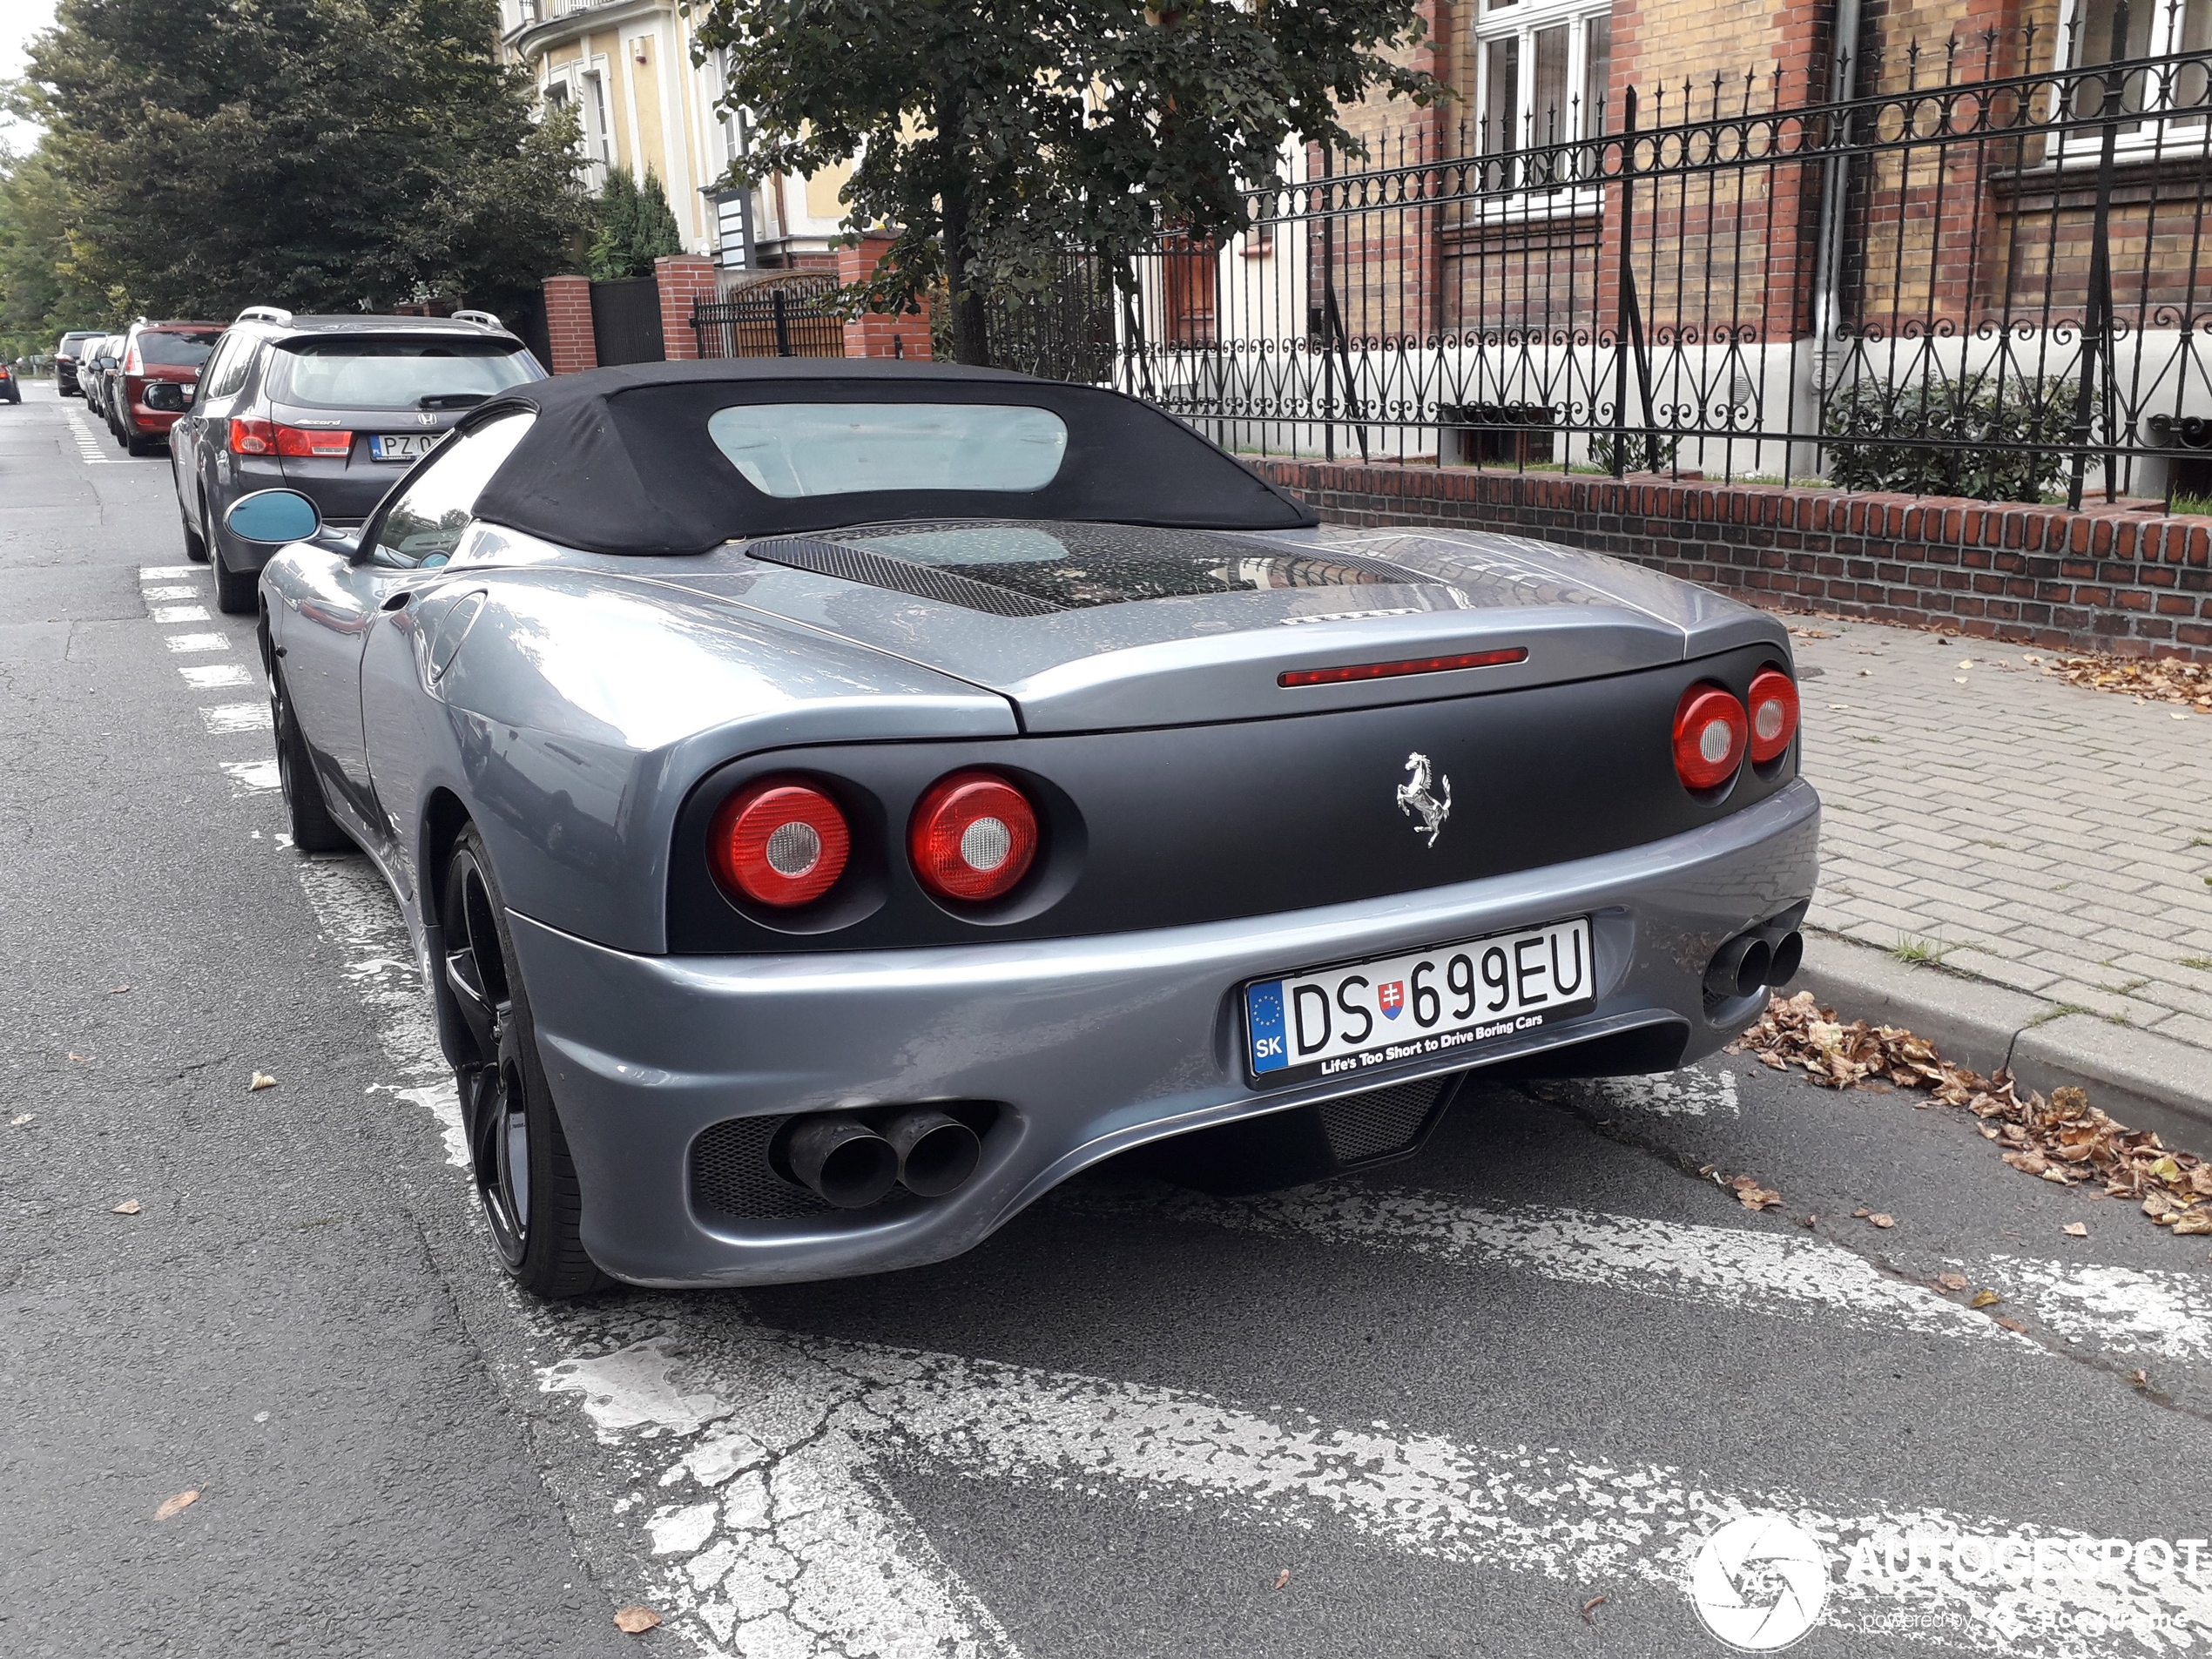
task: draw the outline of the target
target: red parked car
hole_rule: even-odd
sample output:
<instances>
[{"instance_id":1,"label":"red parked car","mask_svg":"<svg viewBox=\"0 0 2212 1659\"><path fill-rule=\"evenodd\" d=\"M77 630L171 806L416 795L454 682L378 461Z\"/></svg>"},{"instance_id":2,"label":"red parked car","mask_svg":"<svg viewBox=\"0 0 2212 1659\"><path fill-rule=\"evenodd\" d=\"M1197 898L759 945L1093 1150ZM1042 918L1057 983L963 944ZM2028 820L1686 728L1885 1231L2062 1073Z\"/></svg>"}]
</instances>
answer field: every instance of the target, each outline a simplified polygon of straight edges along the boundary
<instances>
[{"instance_id":1,"label":"red parked car","mask_svg":"<svg viewBox=\"0 0 2212 1659\"><path fill-rule=\"evenodd\" d=\"M123 355L111 380L107 401L109 424L119 442L134 456L152 453L192 400L200 371L225 330L225 324L200 321L152 321L141 320L128 328Z\"/></svg>"}]
</instances>

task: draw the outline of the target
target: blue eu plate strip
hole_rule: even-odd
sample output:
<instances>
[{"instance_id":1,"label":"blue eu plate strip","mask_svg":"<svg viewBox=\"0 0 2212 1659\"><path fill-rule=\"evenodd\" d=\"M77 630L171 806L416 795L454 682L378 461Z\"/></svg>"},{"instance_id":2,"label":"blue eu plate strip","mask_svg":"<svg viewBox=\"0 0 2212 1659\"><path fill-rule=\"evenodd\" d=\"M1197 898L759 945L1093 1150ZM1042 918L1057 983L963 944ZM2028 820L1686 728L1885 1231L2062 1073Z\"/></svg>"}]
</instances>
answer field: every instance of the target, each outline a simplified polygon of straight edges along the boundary
<instances>
[{"instance_id":1,"label":"blue eu plate strip","mask_svg":"<svg viewBox=\"0 0 2212 1659\"><path fill-rule=\"evenodd\" d=\"M1289 1063L1281 983L1279 980L1256 983L1246 988L1247 1021L1252 1072L1257 1075L1286 1068Z\"/></svg>"}]
</instances>

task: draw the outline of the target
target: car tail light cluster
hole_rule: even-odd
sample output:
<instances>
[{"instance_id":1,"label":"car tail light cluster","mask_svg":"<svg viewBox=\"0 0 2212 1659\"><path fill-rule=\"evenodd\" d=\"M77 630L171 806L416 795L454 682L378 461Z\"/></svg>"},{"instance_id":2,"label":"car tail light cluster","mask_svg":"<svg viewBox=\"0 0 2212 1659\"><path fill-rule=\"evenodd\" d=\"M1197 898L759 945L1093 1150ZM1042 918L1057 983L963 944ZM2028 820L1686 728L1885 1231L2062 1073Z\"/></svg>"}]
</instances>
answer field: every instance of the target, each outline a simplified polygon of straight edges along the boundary
<instances>
[{"instance_id":1,"label":"car tail light cluster","mask_svg":"<svg viewBox=\"0 0 2212 1659\"><path fill-rule=\"evenodd\" d=\"M1674 759L1678 775L1686 787L1699 791L1716 789L1734 776L1747 753L1759 765L1777 759L1786 751L1798 727L1799 703L1794 682L1780 669L1768 666L1753 678L1749 708L1725 687L1707 681L1689 688L1678 703L1673 726Z\"/></svg>"},{"instance_id":2,"label":"car tail light cluster","mask_svg":"<svg viewBox=\"0 0 2212 1659\"><path fill-rule=\"evenodd\" d=\"M125 375L139 375L143 374L143 363L141 352L134 341L127 349L121 366L122 371Z\"/></svg>"},{"instance_id":3,"label":"car tail light cluster","mask_svg":"<svg viewBox=\"0 0 2212 1659\"><path fill-rule=\"evenodd\" d=\"M829 893L851 862L853 833L846 813L829 792L809 780L786 777L757 780L738 792L717 813L709 834L709 860L718 882L734 895L778 909L812 904ZM972 769L950 774L932 786L915 807L907 829L907 851L914 873L925 889L939 900L970 904L1003 897L1018 885L1034 865L1040 842L1037 812L1018 786L999 773Z\"/></svg>"},{"instance_id":4,"label":"car tail light cluster","mask_svg":"<svg viewBox=\"0 0 2212 1659\"><path fill-rule=\"evenodd\" d=\"M924 887L938 898L974 902L1001 897L1019 882L1033 862L1038 842L1035 813L1022 792L1002 777L985 772L963 772L942 779L924 794L910 821L907 848L914 870Z\"/></svg>"},{"instance_id":5,"label":"car tail light cluster","mask_svg":"<svg viewBox=\"0 0 2212 1659\"><path fill-rule=\"evenodd\" d=\"M296 428L255 418L233 418L230 422L229 448L233 453L246 455L277 455L281 456L342 458L350 454L354 434L348 430Z\"/></svg>"},{"instance_id":6,"label":"car tail light cluster","mask_svg":"<svg viewBox=\"0 0 2212 1659\"><path fill-rule=\"evenodd\" d=\"M752 785L732 798L718 812L711 833L711 857L722 882L756 901L781 908L803 905L822 897L836 881L848 862L852 838L845 815L834 801L820 789L801 782L769 780Z\"/></svg>"}]
</instances>

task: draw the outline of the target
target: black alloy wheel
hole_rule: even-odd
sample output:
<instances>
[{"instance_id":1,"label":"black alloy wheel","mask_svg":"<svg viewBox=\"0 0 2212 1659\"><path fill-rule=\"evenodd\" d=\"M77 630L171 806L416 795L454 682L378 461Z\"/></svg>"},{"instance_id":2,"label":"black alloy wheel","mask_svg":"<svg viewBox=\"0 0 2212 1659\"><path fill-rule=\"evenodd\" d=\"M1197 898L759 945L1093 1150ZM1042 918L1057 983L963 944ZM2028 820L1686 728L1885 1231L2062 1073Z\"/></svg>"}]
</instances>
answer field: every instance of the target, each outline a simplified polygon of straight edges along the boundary
<instances>
[{"instance_id":1,"label":"black alloy wheel","mask_svg":"<svg viewBox=\"0 0 2212 1659\"><path fill-rule=\"evenodd\" d=\"M544 1298L567 1298L602 1289L611 1282L592 1263L580 1243L581 1197L579 1184L543 1069L499 893L481 840L473 827L462 831L448 863L441 900L444 982L458 1009L471 1057L455 1069L477 1191L499 1259L525 1291Z\"/></svg>"},{"instance_id":2,"label":"black alloy wheel","mask_svg":"<svg viewBox=\"0 0 2212 1659\"><path fill-rule=\"evenodd\" d=\"M264 663L268 674L272 716L280 782L295 848L302 853L322 853L355 851L355 843L332 817L314 762L290 704L282 673L267 645L266 621L263 625Z\"/></svg>"}]
</instances>

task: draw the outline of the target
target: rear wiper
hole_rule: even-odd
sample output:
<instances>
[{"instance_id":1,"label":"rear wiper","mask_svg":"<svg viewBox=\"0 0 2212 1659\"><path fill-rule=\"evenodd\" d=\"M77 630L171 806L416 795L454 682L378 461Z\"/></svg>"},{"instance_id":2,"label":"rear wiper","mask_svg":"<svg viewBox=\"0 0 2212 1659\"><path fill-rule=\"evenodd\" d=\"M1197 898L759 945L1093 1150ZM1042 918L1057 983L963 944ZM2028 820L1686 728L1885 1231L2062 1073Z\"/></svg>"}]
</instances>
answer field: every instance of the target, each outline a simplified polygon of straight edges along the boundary
<instances>
[{"instance_id":1,"label":"rear wiper","mask_svg":"<svg viewBox=\"0 0 2212 1659\"><path fill-rule=\"evenodd\" d=\"M447 394L443 395L426 395L418 400L416 408L425 410L467 409L488 400L489 394Z\"/></svg>"}]
</instances>

